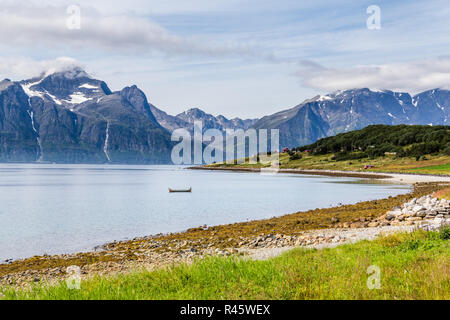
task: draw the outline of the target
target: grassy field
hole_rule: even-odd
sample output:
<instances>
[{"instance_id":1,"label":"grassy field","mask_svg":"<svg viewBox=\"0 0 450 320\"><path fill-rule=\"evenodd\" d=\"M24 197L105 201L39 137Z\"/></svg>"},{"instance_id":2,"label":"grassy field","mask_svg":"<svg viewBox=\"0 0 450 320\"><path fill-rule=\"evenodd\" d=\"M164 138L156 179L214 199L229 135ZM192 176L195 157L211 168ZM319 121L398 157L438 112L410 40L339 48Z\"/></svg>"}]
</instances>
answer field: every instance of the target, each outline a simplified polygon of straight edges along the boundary
<instances>
[{"instance_id":1,"label":"grassy field","mask_svg":"<svg viewBox=\"0 0 450 320\"><path fill-rule=\"evenodd\" d=\"M445 174L449 174L450 172L450 163L446 163L444 164L438 165L434 165L417 168L411 169L408 171L415 172L419 172L433 174L440 174L444 173Z\"/></svg>"},{"instance_id":2,"label":"grassy field","mask_svg":"<svg viewBox=\"0 0 450 320\"><path fill-rule=\"evenodd\" d=\"M110 277L97 277L81 282L81 290L69 290L64 281L55 286L36 285L27 290L6 289L0 290L4 299L450 299L450 229L446 228L436 232L417 231L410 234L397 234L371 241L364 241L331 249L316 250L308 249L295 249L278 257L263 261L251 261L236 257L220 258L207 258L190 265L185 264L150 272L144 271ZM374 274L368 274L368 266L376 265L380 271L380 289L367 289L368 277Z\"/></svg>"},{"instance_id":3,"label":"grassy field","mask_svg":"<svg viewBox=\"0 0 450 320\"><path fill-rule=\"evenodd\" d=\"M427 155L425 160L416 161L416 158L399 158L390 155L373 159L364 159L354 160L336 161L332 160L332 155L310 155L303 153L301 159L295 160L291 160L288 154L279 154L280 168L287 169L307 169L330 170L358 171L371 172L391 172L406 173L429 174L435 174L450 175L450 156L444 156L440 155L436 156L431 155ZM252 164L248 163L248 158L246 162L238 165L228 164L224 166L232 167L255 168L268 166L270 164L260 164L262 163ZM374 168L364 169L365 164L374 166ZM217 163L209 166L217 167L224 165Z\"/></svg>"}]
</instances>

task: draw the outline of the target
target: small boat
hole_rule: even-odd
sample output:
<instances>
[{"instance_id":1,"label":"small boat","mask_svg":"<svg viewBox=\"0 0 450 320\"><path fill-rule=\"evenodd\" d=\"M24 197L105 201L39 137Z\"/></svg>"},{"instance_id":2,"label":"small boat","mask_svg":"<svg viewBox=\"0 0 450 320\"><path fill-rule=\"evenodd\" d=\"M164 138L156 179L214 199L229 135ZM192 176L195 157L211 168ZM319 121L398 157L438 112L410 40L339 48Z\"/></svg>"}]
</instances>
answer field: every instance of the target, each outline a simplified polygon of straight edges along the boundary
<instances>
[{"instance_id":1,"label":"small boat","mask_svg":"<svg viewBox=\"0 0 450 320\"><path fill-rule=\"evenodd\" d=\"M192 192L192 187L187 188L189 189L173 189L169 188L169 192L171 193L178 192Z\"/></svg>"}]
</instances>

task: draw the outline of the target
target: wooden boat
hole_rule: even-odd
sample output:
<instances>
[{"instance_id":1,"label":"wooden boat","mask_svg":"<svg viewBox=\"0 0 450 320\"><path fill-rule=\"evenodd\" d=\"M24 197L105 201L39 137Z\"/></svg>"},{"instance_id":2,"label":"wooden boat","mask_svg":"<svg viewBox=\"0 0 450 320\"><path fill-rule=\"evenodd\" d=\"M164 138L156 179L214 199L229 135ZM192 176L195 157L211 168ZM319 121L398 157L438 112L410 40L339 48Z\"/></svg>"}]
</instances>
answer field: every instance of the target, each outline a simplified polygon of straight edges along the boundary
<instances>
[{"instance_id":1,"label":"wooden boat","mask_svg":"<svg viewBox=\"0 0 450 320\"><path fill-rule=\"evenodd\" d=\"M192 187L187 188L189 189L173 189L169 188L169 192L171 193L180 192L192 192Z\"/></svg>"}]
</instances>

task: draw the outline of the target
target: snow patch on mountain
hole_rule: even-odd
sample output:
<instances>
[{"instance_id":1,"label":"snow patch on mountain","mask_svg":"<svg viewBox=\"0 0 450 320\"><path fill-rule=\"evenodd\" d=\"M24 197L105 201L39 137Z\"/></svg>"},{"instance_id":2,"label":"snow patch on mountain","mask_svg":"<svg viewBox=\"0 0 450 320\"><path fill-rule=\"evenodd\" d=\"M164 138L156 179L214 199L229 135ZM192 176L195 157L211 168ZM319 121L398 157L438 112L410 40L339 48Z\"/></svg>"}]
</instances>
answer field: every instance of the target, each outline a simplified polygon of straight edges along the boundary
<instances>
[{"instance_id":1,"label":"snow patch on mountain","mask_svg":"<svg viewBox=\"0 0 450 320\"><path fill-rule=\"evenodd\" d=\"M333 98L327 95L320 95L320 96L317 101L333 100Z\"/></svg>"},{"instance_id":2,"label":"snow patch on mountain","mask_svg":"<svg viewBox=\"0 0 450 320\"><path fill-rule=\"evenodd\" d=\"M98 89L98 86L94 86L87 83L80 85L79 88L94 89Z\"/></svg>"},{"instance_id":3,"label":"snow patch on mountain","mask_svg":"<svg viewBox=\"0 0 450 320\"><path fill-rule=\"evenodd\" d=\"M40 83L41 81L42 83L42 79L40 80L35 82L23 83L21 85L22 88L26 94L30 97L37 96L42 98L43 96L42 92L31 90L31 87Z\"/></svg>"},{"instance_id":4,"label":"snow patch on mountain","mask_svg":"<svg viewBox=\"0 0 450 320\"><path fill-rule=\"evenodd\" d=\"M45 94L49 96L56 104L61 105L62 105L62 102L59 100L53 95L46 91Z\"/></svg>"},{"instance_id":5,"label":"snow patch on mountain","mask_svg":"<svg viewBox=\"0 0 450 320\"><path fill-rule=\"evenodd\" d=\"M93 99L85 96L82 92L76 92L70 95L71 100L64 100L67 102L71 104L79 104Z\"/></svg>"}]
</instances>

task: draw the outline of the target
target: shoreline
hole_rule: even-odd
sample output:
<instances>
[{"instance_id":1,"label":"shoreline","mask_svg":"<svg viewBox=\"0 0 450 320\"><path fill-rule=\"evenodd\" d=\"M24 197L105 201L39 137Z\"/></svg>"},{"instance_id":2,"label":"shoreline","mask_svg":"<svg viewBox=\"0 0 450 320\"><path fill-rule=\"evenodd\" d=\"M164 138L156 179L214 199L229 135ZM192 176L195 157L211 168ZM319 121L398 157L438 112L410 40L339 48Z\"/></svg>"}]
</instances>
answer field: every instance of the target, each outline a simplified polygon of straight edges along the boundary
<instances>
[{"instance_id":1,"label":"shoreline","mask_svg":"<svg viewBox=\"0 0 450 320\"><path fill-rule=\"evenodd\" d=\"M332 170L306 169L279 169L270 172L274 173L314 175L336 177L352 177L357 178L380 179L394 183L402 183L411 184L425 182L450 182L450 175L444 175L421 174L409 173L381 172L366 172L354 171ZM248 172L261 173L261 168L224 167L217 167L195 166L186 168L190 170L221 171Z\"/></svg>"},{"instance_id":2,"label":"shoreline","mask_svg":"<svg viewBox=\"0 0 450 320\"><path fill-rule=\"evenodd\" d=\"M275 251L283 251L298 246L298 239L305 234L323 234L332 230L355 231L370 227L370 222L375 221L391 209L414 197L422 196L450 186L450 178L442 180L439 176L428 175L414 182L411 192L393 197L328 208L316 209L288 214L277 217L208 227L206 225L176 233L160 234L107 243L90 251L71 254L61 254L50 256L35 256L30 258L15 260L6 264L0 264L0 286L5 285L21 286L34 282L61 280L66 274L66 267L78 264L85 276L111 274L131 271L137 268L151 269L170 266L182 262L191 262L196 259L211 255L245 254L251 256L254 251L262 238L275 235L281 244ZM330 171L312 170L320 175L374 178L398 181L400 174L387 176L379 173L332 172L337 175L330 175ZM329 238L332 246L347 243L345 238ZM310 171L288 169L280 172L310 174ZM372 233L382 228L391 230L390 224L370 229ZM233 169L224 170L259 172L252 168L251 170ZM307 242L299 244L302 248L310 246ZM400 230L397 226L392 225L392 230ZM210 168L203 168L200 170L210 170ZM212 170L220 170L224 168L216 168Z\"/></svg>"}]
</instances>

